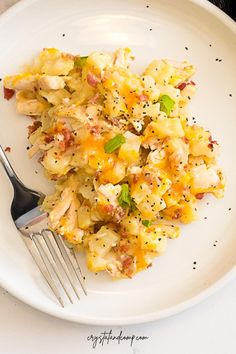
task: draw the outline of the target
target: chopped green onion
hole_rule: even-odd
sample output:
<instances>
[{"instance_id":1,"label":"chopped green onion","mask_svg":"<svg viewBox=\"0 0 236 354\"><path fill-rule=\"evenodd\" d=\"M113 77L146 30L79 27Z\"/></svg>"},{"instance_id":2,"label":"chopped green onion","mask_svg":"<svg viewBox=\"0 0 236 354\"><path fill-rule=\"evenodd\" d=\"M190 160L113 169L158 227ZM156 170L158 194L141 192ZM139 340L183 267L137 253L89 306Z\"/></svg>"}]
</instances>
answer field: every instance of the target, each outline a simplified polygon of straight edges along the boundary
<instances>
[{"instance_id":1,"label":"chopped green onion","mask_svg":"<svg viewBox=\"0 0 236 354\"><path fill-rule=\"evenodd\" d=\"M142 220L142 224L147 227L151 226L152 225L152 221L150 220Z\"/></svg>"},{"instance_id":2,"label":"chopped green onion","mask_svg":"<svg viewBox=\"0 0 236 354\"><path fill-rule=\"evenodd\" d=\"M74 62L74 67L77 68L82 68L85 64L88 57L89 56L82 56L84 57L77 56L79 57L75 57Z\"/></svg>"},{"instance_id":3,"label":"chopped green onion","mask_svg":"<svg viewBox=\"0 0 236 354\"><path fill-rule=\"evenodd\" d=\"M174 106L175 102L175 101L171 99L168 95L162 95L159 99L160 106L160 110L164 112L169 116Z\"/></svg>"},{"instance_id":4,"label":"chopped green onion","mask_svg":"<svg viewBox=\"0 0 236 354\"><path fill-rule=\"evenodd\" d=\"M127 184L122 184L121 188L121 192L119 198L118 196L118 200L119 204L123 207L126 207L127 205L130 206L131 204L131 198L129 194L129 185Z\"/></svg>"},{"instance_id":5,"label":"chopped green onion","mask_svg":"<svg viewBox=\"0 0 236 354\"><path fill-rule=\"evenodd\" d=\"M130 207L132 211L136 209L136 206L129 193L129 185L127 184L122 184L121 188L121 192L119 198L118 196L118 201L119 205L123 207L123 208Z\"/></svg>"},{"instance_id":6,"label":"chopped green onion","mask_svg":"<svg viewBox=\"0 0 236 354\"><path fill-rule=\"evenodd\" d=\"M117 149L123 144L127 141L126 140L125 138L122 134L118 134L113 138L108 141L104 146L104 149L106 153L111 153L115 151Z\"/></svg>"}]
</instances>

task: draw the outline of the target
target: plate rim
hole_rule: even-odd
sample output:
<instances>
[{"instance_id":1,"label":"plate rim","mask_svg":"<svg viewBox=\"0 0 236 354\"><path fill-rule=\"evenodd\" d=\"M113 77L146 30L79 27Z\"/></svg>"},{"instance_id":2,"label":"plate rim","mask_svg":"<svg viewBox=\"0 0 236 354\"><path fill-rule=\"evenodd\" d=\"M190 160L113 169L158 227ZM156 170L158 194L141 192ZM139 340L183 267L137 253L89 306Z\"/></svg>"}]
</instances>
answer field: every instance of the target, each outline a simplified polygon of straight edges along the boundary
<instances>
[{"instance_id":1,"label":"plate rim","mask_svg":"<svg viewBox=\"0 0 236 354\"><path fill-rule=\"evenodd\" d=\"M0 277L0 285L12 295L26 304L42 312L67 321L83 324L92 325L127 325L151 322L166 318L186 310L206 299L227 284L236 277L236 265L235 265L216 281L207 288L189 299L181 302L164 310L147 313L140 315L131 316L124 318L113 318L86 317L79 316L61 312L56 309L46 306L42 303L35 302L33 297L32 299L26 298L22 295L18 293L17 289L9 283ZM217 6L206 0L187 0L189 1L215 17L236 35L236 22L229 16L220 9ZM40 0L21 0L9 8L0 15L0 27L9 19L23 9Z\"/></svg>"}]
</instances>

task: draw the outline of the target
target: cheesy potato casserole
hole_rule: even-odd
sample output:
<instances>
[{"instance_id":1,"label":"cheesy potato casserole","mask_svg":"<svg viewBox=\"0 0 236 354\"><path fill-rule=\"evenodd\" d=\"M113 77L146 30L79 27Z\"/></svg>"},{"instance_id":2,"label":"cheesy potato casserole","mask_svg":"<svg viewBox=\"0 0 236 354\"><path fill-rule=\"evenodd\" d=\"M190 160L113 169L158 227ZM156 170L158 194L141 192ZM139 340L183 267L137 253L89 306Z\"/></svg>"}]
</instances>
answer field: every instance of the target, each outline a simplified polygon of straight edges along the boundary
<instances>
[{"instance_id":1,"label":"cheesy potato casserole","mask_svg":"<svg viewBox=\"0 0 236 354\"><path fill-rule=\"evenodd\" d=\"M165 252L168 238L177 238L180 233L179 224L193 222L196 218L196 202L209 192L218 198L223 197L224 181L222 172L216 163L219 147L209 131L189 121L187 109L188 104L195 92L197 85L190 79L195 72L195 67L186 61L153 60L140 76L130 71L130 64L134 58L129 48L117 50L113 53L94 52L88 56L71 55L52 48L45 48L31 65L26 66L24 72L14 76L7 76L4 80L4 88L5 98L9 99L16 91L16 109L19 114L30 116L33 121L29 128L29 157L39 154L39 161L43 166L48 179L55 181L55 192L45 198L41 208L48 212L50 228L63 236L66 241L78 251L86 252L88 268L95 272L106 270L111 276L118 278L131 277L138 272L151 266L153 258Z\"/></svg>"}]
</instances>

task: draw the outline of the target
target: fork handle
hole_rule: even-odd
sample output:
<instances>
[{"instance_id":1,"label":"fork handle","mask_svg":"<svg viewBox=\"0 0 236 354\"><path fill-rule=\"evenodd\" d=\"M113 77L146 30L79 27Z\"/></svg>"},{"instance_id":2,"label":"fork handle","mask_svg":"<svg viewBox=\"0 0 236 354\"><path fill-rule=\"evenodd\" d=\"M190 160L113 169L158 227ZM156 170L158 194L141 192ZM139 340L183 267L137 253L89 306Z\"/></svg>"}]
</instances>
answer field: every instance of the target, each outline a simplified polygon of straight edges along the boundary
<instances>
[{"instance_id":1,"label":"fork handle","mask_svg":"<svg viewBox=\"0 0 236 354\"><path fill-rule=\"evenodd\" d=\"M10 163L1 145L0 146L0 161L6 172L13 185L14 185L14 180L18 182L20 182Z\"/></svg>"}]
</instances>

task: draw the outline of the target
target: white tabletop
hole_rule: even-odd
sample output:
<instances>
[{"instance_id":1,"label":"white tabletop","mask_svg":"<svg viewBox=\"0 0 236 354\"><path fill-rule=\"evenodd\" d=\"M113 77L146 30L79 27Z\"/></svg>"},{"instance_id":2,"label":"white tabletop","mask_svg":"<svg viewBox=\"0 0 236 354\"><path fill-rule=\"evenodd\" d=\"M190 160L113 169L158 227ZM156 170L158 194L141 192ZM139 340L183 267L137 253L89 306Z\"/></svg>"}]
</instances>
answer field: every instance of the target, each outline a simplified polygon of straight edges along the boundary
<instances>
[{"instance_id":1,"label":"white tabletop","mask_svg":"<svg viewBox=\"0 0 236 354\"><path fill-rule=\"evenodd\" d=\"M147 354L151 353L166 354L236 354L236 348L235 335L236 331L236 279L209 299L193 308L173 317L153 323L133 326L115 327L83 326L57 319L37 311L22 303L0 288L0 353L9 354L77 354L98 353ZM135 340L131 346L130 341L114 342L99 344L93 349L93 342L87 339L92 336L99 336L104 331L108 332L112 329L112 334L118 336L121 330L124 336L145 336L149 339ZM18 0L0 0L0 13L8 7Z\"/></svg>"},{"instance_id":2,"label":"white tabletop","mask_svg":"<svg viewBox=\"0 0 236 354\"><path fill-rule=\"evenodd\" d=\"M82 354L93 353L116 354L120 353L125 354L191 354L236 354L235 334L236 324L236 280L204 302L185 312L167 319L152 323L132 326L106 327L80 325L57 319L37 311L20 302L0 288L0 353L9 354ZM87 339L91 334L98 335L105 331L110 332L117 336L122 331L125 336L145 336L150 338L142 341L134 341L131 348L130 341L124 341L120 344L113 342L102 345L98 343L95 349L92 348L92 342Z\"/></svg>"}]
</instances>

